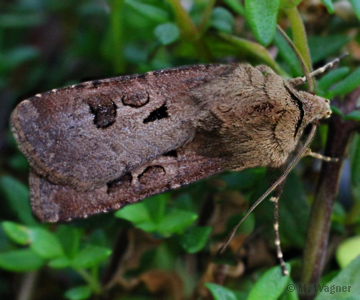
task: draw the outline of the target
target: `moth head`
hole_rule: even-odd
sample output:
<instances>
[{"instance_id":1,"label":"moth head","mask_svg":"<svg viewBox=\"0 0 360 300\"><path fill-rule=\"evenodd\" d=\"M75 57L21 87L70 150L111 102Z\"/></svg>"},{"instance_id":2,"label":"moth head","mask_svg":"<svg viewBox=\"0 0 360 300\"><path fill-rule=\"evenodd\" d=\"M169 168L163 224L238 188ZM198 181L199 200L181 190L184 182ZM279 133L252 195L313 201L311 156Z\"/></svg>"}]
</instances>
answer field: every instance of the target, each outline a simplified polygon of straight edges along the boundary
<instances>
[{"instance_id":1,"label":"moth head","mask_svg":"<svg viewBox=\"0 0 360 300\"><path fill-rule=\"evenodd\" d=\"M312 121L330 117L332 113L330 106L330 102L329 100L319 96L315 95L312 93L303 91L299 91L298 93L300 97L301 101L303 105L304 115L304 117L308 123L312 122Z\"/></svg>"}]
</instances>

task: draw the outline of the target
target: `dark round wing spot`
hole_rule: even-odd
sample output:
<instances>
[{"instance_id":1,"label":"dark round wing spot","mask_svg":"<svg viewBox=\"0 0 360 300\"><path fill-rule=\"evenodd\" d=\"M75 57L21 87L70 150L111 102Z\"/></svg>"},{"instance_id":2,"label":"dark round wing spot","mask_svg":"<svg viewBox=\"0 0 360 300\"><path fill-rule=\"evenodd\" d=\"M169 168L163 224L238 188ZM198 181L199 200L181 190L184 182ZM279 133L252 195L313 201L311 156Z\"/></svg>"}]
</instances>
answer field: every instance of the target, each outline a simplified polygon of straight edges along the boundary
<instances>
[{"instance_id":1,"label":"dark round wing spot","mask_svg":"<svg viewBox=\"0 0 360 300\"><path fill-rule=\"evenodd\" d=\"M95 124L97 128L106 128L112 125L116 121L117 107L115 103L110 99L105 97L100 97L102 98L91 98L88 102L88 103L90 107L90 111L94 116L94 124Z\"/></svg>"},{"instance_id":2,"label":"dark round wing spot","mask_svg":"<svg viewBox=\"0 0 360 300\"><path fill-rule=\"evenodd\" d=\"M148 93L149 92L144 91L137 93L127 94L122 97L122 101L123 105L137 108L141 107L145 105L149 102L150 98L150 97Z\"/></svg>"},{"instance_id":3,"label":"dark round wing spot","mask_svg":"<svg viewBox=\"0 0 360 300\"><path fill-rule=\"evenodd\" d=\"M166 175L166 171L165 170L162 166L158 165L153 165L155 166L150 166L145 169L139 176L138 174L138 181L142 184L152 183L153 181L157 181L159 177Z\"/></svg>"},{"instance_id":4,"label":"dark round wing spot","mask_svg":"<svg viewBox=\"0 0 360 300\"><path fill-rule=\"evenodd\" d=\"M114 180L107 183L107 193L109 194L114 192L117 190L122 189L126 189L130 188L132 181L133 178L130 172L126 173L126 174L119 178Z\"/></svg>"}]
</instances>

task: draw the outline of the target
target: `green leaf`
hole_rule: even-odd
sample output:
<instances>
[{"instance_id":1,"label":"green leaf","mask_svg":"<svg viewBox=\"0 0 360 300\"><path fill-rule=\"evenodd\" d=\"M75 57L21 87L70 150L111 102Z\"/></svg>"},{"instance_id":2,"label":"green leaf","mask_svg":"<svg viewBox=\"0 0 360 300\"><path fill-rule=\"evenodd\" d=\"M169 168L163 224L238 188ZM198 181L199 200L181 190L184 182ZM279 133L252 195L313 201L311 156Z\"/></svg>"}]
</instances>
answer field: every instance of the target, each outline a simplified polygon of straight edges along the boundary
<instances>
[{"instance_id":1,"label":"green leaf","mask_svg":"<svg viewBox=\"0 0 360 300\"><path fill-rule=\"evenodd\" d=\"M56 269L61 269L69 267L71 264L69 258L65 257L59 257L54 259L50 261L49 261L48 265L53 268Z\"/></svg>"},{"instance_id":2,"label":"green leaf","mask_svg":"<svg viewBox=\"0 0 360 300\"><path fill-rule=\"evenodd\" d=\"M180 243L185 250L189 253L195 253L203 249L207 241L212 230L212 227L193 227L188 229L188 230L185 234L180 237Z\"/></svg>"},{"instance_id":3,"label":"green leaf","mask_svg":"<svg viewBox=\"0 0 360 300\"><path fill-rule=\"evenodd\" d=\"M327 91L331 86L345 77L350 71L351 70L347 67L343 67L332 71L324 75L317 83L318 85L317 84L318 89L322 90L323 91Z\"/></svg>"},{"instance_id":4,"label":"green leaf","mask_svg":"<svg viewBox=\"0 0 360 300\"><path fill-rule=\"evenodd\" d=\"M64 254L62 247L57 237L52 233L47 230L40 228L35 228L30 231L30 238L31 242L30 246L32 250L42 258L45 259L50 259L65 255Z\"/></svg>"},{"instance_id":5,"label":"green leaf","mask_svg":"<svg viewBox=\"0 0 360 300\"><path fill-rule=\"evenodd\" d=\"M5 232L12 240L20 245L26 245L30 242L29 229L22 225L12 222L7 221L2 223L2 226Z\"/></svg>"},{"instance_id":6,"label":"green leaf","mask_svg":"<svg viewBox=\"0 0 360 300\"><path fill-rule=\"evenodd\" d=\"M0 267L6 270L14 272L27 272L39 269L43 264L43 260L36 254L30 249L20 249L4 253L0 253Z\"/></svg>"},{"instance_id":7,"label":"green leaf","mask_svg":"<svg viewBox=\"0 0 360 300\"><path fill-rule=\"evenodd\" d=\"M360 110L357 110L353 111L345 116L343 119L346 120L351 120L360 121Z\"/></svg>"},{"instance_id":8,"label":"green leaf","mask_svg":"<svg viewBox=\"0 0 360 300\"><path fill-rule=\"evenodd\" d=\"M280 0L280 8L283 9L290 9L295 7L303 0Z\"/></svg>"},{"instance_id":9,"label":"green leaf","mask_svg":"<svg viewBox=\"0 0 360 300\"><path fill-rule=\"evenodd\" d=\"M360 137L357 133L353 139L353 143L352 141L350 151L351 157L351 176L352 186L354 187L355 191L355 192L359 190L360 186Z\"/></svg>"},{"instance_id":10,"label":"green leaf","mask_svg":"<svg viewBox=\"0 0 360 300\"><path fill-rule=\"evenodd\" d=\"M290 277L289 275L283 276L281 269L278 265L277 267L272 268L263 274L263 276L259 279L251 290L247 299L248 300L256 300L261 299L274 300L278 299L285 289L285 288L289 281ZM287 269L288 269L290 273L290 265L286 264Z\"/></svg>"},{"instance_id":11,"label":"green leaf","mask_svg":"<svg viewBox=\"0 0 360 300\"><path fill-rule=\"evenodd\" d=\"M342 112L337 106L331 105L331 109L333 113L340 116L344 116L344 114Z\"/></svg>"},{"instance_id":12,"label":"green leaf","mask_svg":"<svg viewBox=\"0 0 360 300\"><path fill-rule=\"evenodd\" d=\"M330 288L339 287L341 288L346 287L346 291L341 291L332 293L329 291L324 290L324 291L319 293L315 299L316 300L330 300L335 299L333 300L344 299L359 300L360 298L360 256L354 260L346 267L333 279L325 285Z\"/></svg>"},{"instance_id":13,"label":"green leaf","mask_svg":"<svg viewBox=\"0 0 360 300\"><path fill-rule=\"evenodd\" d=\"M231 13L226 9L221 7L217 7L212 11L211 20L210 18L212 26L221 31L227 33L231 33L233 29L234 23L235 22Z\"/></svg>"},{"instance_id":14,"label":"green leaf","mask_svg":"<svg viewBox=\"0 0 360 300\"><path fill-rule=\"evenodd\" d=\"M91 296L92 292L91 288L87 286L78 286L80 287L73 288L65 292L65 296L67 299L74 300L80 300L87 299Z\"/></svg>"},{"instance_id":15,"label":"green leaf","mask_svg":"<svg viewBox=\"0 0 360 300\"><path fill-rule=\"evenodd\" d=\"M360 85L360 67L359 67L352 73L340 82L334 86L334 88L328 93L330 94L329 98L331 98L337 95L345 95L353 90Z\"/></svg>"},{"instance_id":16,"label":"green leaf","mask_svg":"<svg viewBox=\"0 0 360 300\"><path fill-rule=\"evenodd\" d=\"M332 1L333 0L321 0L322 2L325 6L330 14L333 14L334 12L334 7Z\"/></svg>"},{"instance_id":17,"label":"green leaf","mask_svg":"<svg viewBox=\"0 0 360 300\"><path fill-rule=\"evenodd\" d=\"M276 32L274 38L274 44L275 44L279 51L279 55L285 62L285 66L283 67L288 67L288 68L294 78L302 75L302 69L299 60L294 52L279 32Z\"/></svg>"},{"instance_id":18,"label":"green leaf","mask_svg":"<svg viewBox=\"0 0 360 300\"><path fill-rule=\"evenodd\" d=\"M197 214L192 212L177 209L173 209L170 213L166 214L164 219L158 226L156 231L160 233L160 234L167 235L174 233L181 233L198 218Z\"/></svg>"},{"instance_id":19,"label":"green leaf","mask_svg":"<svg viewBox=\"0 0 360 300\"><path fill-rule=\"evenodd\" d=\"M222 286L212 283L205 283L205 285L210 291L215 300L237 300L237 298L234 292Z\"/></svg>"},{"instance_id":20,"label":"green leaf","mask_svg":"<svg viewBox=\"0 0 360 300\"><path fill-rule=\"evenodd\" d=\"M312 36L308 38L308 42L311 55L313 63L314 64L322 60L328 58L332 54L337 52L350 41L350 37L346 35L330 35L326 36ZM326 45L326 47L323 46Z\"/></svg>"},{"instance_id":21,"label":"green leaf","mask_svg":"<svg viewBox=\"0 0 360 300\"><path fill-rule=\"evenodd\" d=\"M179 39L179 35L180 37L180 32L178 28L175 24L171 23L166 23L157 26L154 31L154 33L157 38L163 45L167 45L172 43Z\"/></svg>"},{"instance_id":22,"label":"green leaf","mask_svg":"<svg viewBox=\"0 0 360 300\"><path fill-rule=\"evenodd\" d=\"M2 176L0 179L0 190L9 204L12 208L18 215L19 221L27 225L33 225L37 224L31 213L31 210L29 200L29 192L28 188L17 180L9 176Z\"/></svg>"},{"instance_id":23,"label":"green leaf","mask_svg":"<svg viewBox=\"0 0 360 300\"><path fill-rule=\"evenodd\" d=\"M56 233L56 235L60 242L65 253L69 258L73 258L74 257L78 254L79 250L79 246L81 237L83 233L83 230L69 225L61 225L58 229Z\"/></svg>"},{"instance_id":24,"label":"green leaf","mask_svg":"<svg viewBox=\"0 0 360 300\"><path fill-rule=\"evenodd\" d=\"M72 260L71 264L74 269L78 269L89 268L95 266L96 266L106 259L111 253L112 252L110 249L103 247L91 245L87 245L82 251L80 251L78 255Z\"/></svg>"},{"instance_id":25,"label":"green leaf","mask_svg":"<svg viewBox=\"0 0 360 300\"><path fill-rule=\"evenodd\" d=\"M360 255L360 236L356 236L347 239L340 244L336 252L336 255L337 261L341 268L343 268L350 264L350 262Z\"/></svg>"},{"instance_id":26,"label":"green leaf","mask_svg":"<svg viewBox=\"0 0 360 300\"><path fill-rule=\"evenodd\" d=\"M242 16L246 13L245 12L243 5L239 2L241 1L235 0L224 0L224 1L233 11Z\"/></svg>"},{"instance_id":27,"label":"green leaf","mask_svg":"<svg viewBox=\"0 0 360 300\"><path fill-rule=\"evenodd\" d=\"M131 222L137 227L145 231L149 232L153 232L157 230L159 222L160 224L164 217L166 203L169 197L169 194L161 194L147 199L142 202L127 206L120 210L115 213L116 217L122 218Z\"/></svg>"},{"instance_id":28,"label":"green leaf","mask_svg":"<svg viewBox=\"0 0 360 300\"><path fill-rule=\"evenodd\" d=\"M360 1L358 0L349 0L356 15L359 20L360 20Z\"/></svg>"},{"instance_id":29,"label":"green leaf","mask_svg":"<svg viewBox=\"0 0 360 300\"><path fill-rule=\"evenodd\" d=\"M27 28L33 26L37 26L41 24L44 20L44 15L37 13L28 14L23 13L20 13L16 14L1 14L0 17L0 27L7 28Z\"/></svg>"},{"instance_id":30,"label":"green leaf","mask_svg":"<svg viewBox=\"0 0 360 300\"><path fill-rule=\"evenodd\" d=\"M245 0L245 6L246 18L250 25L252 31L257 39L261 44L265 46L269 45L272 41L276 30L277 15L279 7L279 0L274 0L270 1L266 0Z\"/></svg>"},{"instance_id":31,"label":"green leaf","mask_svg":"<svg viewBox=\"0 0 360 300\"><path fill-rule=\"evenodd\" d=\"M132 8L134 10L141 15L147 18L156 22L157 23L164 23L168 21L168 15L166 11L159 8L155 6L143 3L141 1L135 0L125 0L125 4Z\"/></svg>"},{"instance_id":32,"label":"green leaf","mask_svg":"<svg viewBox=\"0 0 360 300\"><path fill-rule=\"evenodd\" d=\"M23 46L25 47L18 47L9 51L5 52L1 57L0 55L0 71L5 71L3 70L9 71L14 68L17 67L23 63L33 60L41 55L40 54L39 52L36 48L32 47L28 47Z\"/></svg>"}]
</instances>

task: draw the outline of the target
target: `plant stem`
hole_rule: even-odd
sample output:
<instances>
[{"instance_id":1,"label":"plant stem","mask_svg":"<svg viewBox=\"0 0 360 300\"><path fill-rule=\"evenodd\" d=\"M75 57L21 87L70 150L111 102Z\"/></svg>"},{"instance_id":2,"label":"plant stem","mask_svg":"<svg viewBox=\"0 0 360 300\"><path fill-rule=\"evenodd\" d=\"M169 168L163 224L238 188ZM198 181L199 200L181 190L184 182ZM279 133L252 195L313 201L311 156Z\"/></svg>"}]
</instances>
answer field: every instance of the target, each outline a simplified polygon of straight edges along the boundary
<instances>
[{"instance_id":1,"label":"plant stem","mask_svg":"<svg viewBox=\"0 0 360 300\"><path fill-rule=\"evenodd\" d=\"M302 284L314 284L318 283L323 271L328 241L331 222L331 216L340 178L343 158L345 157L354 132L360 125L354 121L343 121L340 116L335 116L329 120L329 127L325 155L327 156L340 158L340 162L335 162L323 163L321 170L319 179L309 221L303 263L304 261L302 280ZM341 102L341 110L346 114L355 109L357 100L360 95L360 88L357 88L347 96L344 102ZM314 299L315 294L307 293L303 295L300 295L302 300Z\"/></svg>"},{"instance_id":2,"label":"plant stem","mask_svg":"<svg viewBox=\"0 0 360 300\"><path fill-rule=\"evenodd\" d=\"M201 23L198 27L198 30L200 34L204 33L207 28L207 25L211 16L213 8L215 4L216 0L209 0L207 5L204 11L203 16Z\"/></svg>"},{"instance_id":3,"label":"plant stem","mask_svg":"<svg viewBox=\"0 0 360 300\"><path fill-rule=\"evenodd\" d=\"M212 59L212 55L206 44L201 37L201 35L187 12L182 6L179 0L167 0L172 7L176 17L177 23L181 31L182 36L189 41L193 43L199 53L200 57L205 57L206 60L211 61Z\"/></svg>"},{"instance_id":4,"label":"plant stem","mask_svg":"<svg viewBox=\"0 0 360 300\"><path fill-rule=\"evenodd\" d=\"M294 44L301 54L304 60L305 65L310 73L312 69L312 65L310 53L308 46L306 33L304 25L300 15L296 7L293 7L293 8L285 10L290 22L293 35Z\"/></svg>"},{"instance_id":5,"label":"plant stem","mask_svg":"<svg viewBox=\"0 0 360 300\"><path fill-rule=\"evenodd\" d=\"M98 295L99 294L100 294L102 289L100 284L98 280L97 280L89 274L86 270L82 269L77 269L76 271L80 274L83 279L87 282L94 293Z\"/></svg>"}]
</instances>

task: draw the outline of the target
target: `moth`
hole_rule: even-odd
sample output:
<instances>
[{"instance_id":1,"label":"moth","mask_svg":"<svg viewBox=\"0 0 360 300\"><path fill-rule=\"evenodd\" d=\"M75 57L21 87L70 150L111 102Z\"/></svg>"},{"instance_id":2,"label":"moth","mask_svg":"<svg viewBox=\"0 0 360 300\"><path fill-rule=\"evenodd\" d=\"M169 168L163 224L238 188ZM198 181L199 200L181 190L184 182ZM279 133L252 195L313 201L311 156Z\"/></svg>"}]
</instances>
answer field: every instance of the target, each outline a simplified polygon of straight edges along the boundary
<instances>
[{"instance_id":1,"label":"moth","mask_svg":"<svg viewBox=\"0 0 360 300\"><path fill-rule=\"evenodd\" d=\"M67 221L117 209L155 194L176 188L226 170L234 171L261 166L277 168L284 165L308 125L330 115L331 111L328 100L307 92L295 89L300 79L287 80L276 74L271 68L261 65L256 67L236 63L227 65L201 65L162 70L139 75L125 76L82 83L36 95L20 103L13 112L11 119L13 133L21 151L26 155L30 165L30 195L33 212L39 220L46 222Z\"/></svg>"}]
</instances>

